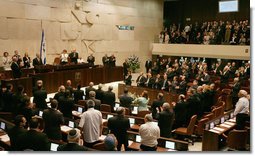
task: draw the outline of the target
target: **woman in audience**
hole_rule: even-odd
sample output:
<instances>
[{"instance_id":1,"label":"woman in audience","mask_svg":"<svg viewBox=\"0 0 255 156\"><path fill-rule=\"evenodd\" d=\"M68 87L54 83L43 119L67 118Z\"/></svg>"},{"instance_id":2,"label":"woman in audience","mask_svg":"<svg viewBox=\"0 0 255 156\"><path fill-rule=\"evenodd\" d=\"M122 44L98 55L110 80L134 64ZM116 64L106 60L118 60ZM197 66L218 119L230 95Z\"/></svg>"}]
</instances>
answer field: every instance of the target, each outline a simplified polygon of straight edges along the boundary
<instances>
[{"instance_id":1,"label":"woman in audience","mask_svg":"<svg viewBox=\"0 0 255 156\"><path fill-rule=\"evenodd\" d=\"M11 63L12 63L12 59L9 57L9 53L8 52L4 52L3 55L2 62L3 60L3 65L5 69L10 69Z\"/></svg>"},{"instance_id":2,"label":"woman in audience","mask_svg":"<svg viewBox=\"0 0 255 156\"><path fill-rule=\"evenodd\" d=\"M60 64L63 65L67 64L68 63L68 59L69 55L67 54L67 50L64 49L60 56Z\"/></svg>"},{"instance_id":3,"label":"woman in audience","mask_svg":"<svg viewBox=\"0 0 255 156\"><path fill-rule=\"evenodd\" d=\"M149 104L148 92L147 91L143 91L140 97L139 97L133 101L133 103L138 104L138 111L148 110L148 102Z\"/></svg>"}]
</instances>

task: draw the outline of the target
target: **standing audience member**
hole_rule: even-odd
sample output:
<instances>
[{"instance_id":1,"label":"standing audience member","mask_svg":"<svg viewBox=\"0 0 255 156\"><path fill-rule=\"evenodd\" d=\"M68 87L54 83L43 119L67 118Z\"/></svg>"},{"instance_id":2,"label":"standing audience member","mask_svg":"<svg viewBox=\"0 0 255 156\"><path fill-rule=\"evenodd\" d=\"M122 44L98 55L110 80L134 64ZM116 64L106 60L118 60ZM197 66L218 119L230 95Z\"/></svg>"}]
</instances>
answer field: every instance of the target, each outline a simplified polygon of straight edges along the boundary
<instances>
[{"instance_id":1,"label":"standing audience member","mask_svg":"<svg viewBox=\"0 0 255 156\"><path fill-rule=\"evenodd\" d=\"M64 96L65 92L65 86L63 85L61 85L58 90L58 91L54 96L53 98L58 101L59 101L60 97Z\"/></svg>"},{"instance_id":2,"label":"standing audience member","mask_svg":"<svg viewBox=\"0 0 255 156\"><path fill-rule=\"evenodd\" d=\"M78 53L75 48L74 48L69 55L70 61L72 63L77 64L78 63L78 59L79 57Z\"/></svg>"},{"instance_id":3,"label":"standing audience member","mask_svg":"<svg viewBox=\"0 0 255 156\"><path fill-rule=\"evenodd\" d=\"M51 108L46 109L43 111L43 115L42 117L44 121L44 133L47 134L47 135L49 139L58 140L62 140L62 133L60 127L63 123L64 125L64 118L62 113L58 110L57 111L58 105L58 101L54 99L52 100L51 101Z\"/></svg>"},{"instance_id":4,"label":"standing audience member","mask_svg":"<svg viewBox=\"0 0 255 156\"><path fill-rule=\"evenodd\" d=\"M124 117L125 113L125 109L122 107L118 107L116 111L117 115L117 116L112 117L108 119L108 127L110 131L110 133L112 133L116 136L118 143L117 147L118 151L121 151L121 147L123 143L124 145L124 149L127 150L128 146L128 138L127 131L130 127L130 124L129 119Z\"/></svg>"},{"instance_id":5,"label":"standing audience member","mask_svg":"<svg viewBox=\"0 0 255 156\"><path fill-rule=\"evenodd\" d=\"M152 115L154 119L156 118L156 114L159 112L161 112L161 107L165 102L163 93L158 93L157 97L158 98L154 100L151 106L152 111Z\"/></svg>"},{"instance_id":6,"label":"standing audience member","mask_svg":"<svg viewBox=\"0 0 255 156\"><path fill-rule=\"evenodd\" d=\"M173 109L171 109L171 107L169 103L164 103L162 107L163 107L163 111L159 113L158 114L158 118L157 116L158 121L158 125L160 129L160 136L163 137L169 138L172 137L171 133L173 124L175 117L175 115Z\"/></svg>"},{"instance_id":7,"label":"standing audience member","mask_svg":"<svg viewBox=\"0 0 255 156\"><path fill-rule=\"evenodd\" d=\"M107 104L111 106L112 112L115 105L116 98L115 94L112 90L114 89L112 88L114 87L110 86L108 87L108 91L104 92L103 98L103 102L101 103L106 104Z\"/></svg>"},{"instance_id":8,"label":"standing audience member","mask_svg":"<svg viewBox=\"0 0 255 156\"><path fill-rule=\"evenodd\" d=\"M1 99L3 103L3 111L6 112L12 112L13 110L13 106L14 108L13 103L13 93L14 95L13 90L13 86L12 84L8 84L6 85L6 89L7 90L3 91L2 95L2 99Z\"/></svg>"},{"instance_id":9,"label":"standing audience member","mask_svg":"<svg viewBox=\"0 0 255 156\"><path fill-rule=\"evenodd\" d=\"M61 112L62 112L64 117L71 119L73 118L72 113L72 111L74 107L74 101L69 90L65 90L67 91L65 92L63 97L62 95L59 99L59 108Z\"/></svg>"},{"instance_id":10,"label":"standing audience member","mask_svg":"<svg viewBox=\"0 0 255 156\"><path fill-rule=\"evenodd\" d=\"M138 111L141 111L148 110L148 102L149 104L148 92L147 91L143 91L140 97L137 98L132 102L138 104Z\"/></svg>"},{"instance_id":11,"label":"standing audience member","mask_svg":"<svg viewBox=\"0 0 255 156\"><path fill-rule=\"evenodd\" d=\"M24 134L20 136L19 143L19 149L17 150L25 150L42 151L49 151L50 149L50 144L47 135L41 132L39 128L40 125L38 119L33 117L29 123L30 130L25 133Z\"/></svg>"},{"instance_id":12,"label":"standing audience member","mask_svg":"<svg viewBox=\"0 0 255 156\"><path fill-rule=\"evenodd\" d=\"M119 99L120 103L120 106L123 107L128 108L131 112L131 106L132 102L134 99L129 95L128 94L128 88L124 88L124 94L120 95Z\"/></svg>"},{"instance_id":13,"label":"standing audience member","mask_svg":"<svg viewBox=\"0 0 255 156\"><path fill-rule=\"evenodd\" d=\"M14 122L15 126L13 127L9 130L7 132L10 139L11 151L15 151L19 150L19 144L21 144L19 140L21 138L19 137L23 135L28 131L25 129L26 123L26 119L23 115L19 115L15 117Z\"/></svg>"},{"instance_id":14,"label":"standing audience member","mask_svg":"<svg viewBox=\"0 0 255 156\"><path fill-rule=\"evenodd\" d=\"M65 89L70 91L71 96L73 93L73 89L71 80L67 80L66 83Z\"/></svg>"},{"instance_id":15,"label":"standing audience member","mask_svg":"<svg viewBox=\"0 0 255 156\"><path fill-rule=\"evenodd\" d=\"M94 83L92 82L90 82L88 87L87 87L85 92L86 96L87 97L84 99L89 99L89 92L91 91L95 91L97 90L93 87L94 85Z\"/></svg>"},{"instance_id":16,"label":"standing audience member","mask_svg":"<svg viewBox=\"0 0 255 156\"><path fill-rule=\"evenodd\" d=\"M88 149L86 147L79 145L80 141L80 135L81 137L80 130L76 129L73 129L69 131L68 134L67 139L68 143L63 145L58 146L57 151L87 151Z\"/></svg>"},{"instance_id":17,"label":"standing audience member","mask_svg":"<svg viewBox=\"0 0 255 156\"><path fill-rule=\"evenodd\" d=\"M141 137L141 142L140 149L143 151L156 151L157 149L157 144L158 144L157 140L160 136L160 130L158 126L153 123L152 124L153 119L151 115L150 114L146 114L144 119L145 123L141 125L139 129L139 133Z\"/></svg>"},{"instance_id":18,"label":"standing audience member","mask_svg":"<svg viewBox=\"0 0 255 156\"><path fill-rule=\"evenodd\" d=\"M37 83L37 85L33 92L33 103L37 104L36 105L36 108L41 109L46 109L47 107L46 98L47 100L47 93L45 89L43 87L43 82L42 80L38 80Z\"/></svg>"},{"instance_id":19,"label":"standing audience member","mask_svg":"<svg viewBox=\"0 0 255 156\"><path fill-rule=\"evenodd\" d=\"M233 81L234 85L233 83L232 94L232 100L233 108L235 108L236 103L237 103L239 98L238 95L239 92L241 88L241 83L240 85L239 78L237 77L235 78L234 79L234 83Z\"/></svg>"},{"instance_id":20,"label":"standing audience member","mask_svg":"<svg viewBox=\"0 0 255 156\"><path fill-rule=\"evenodd\" d=\"M151 59L148 59L145 63L146 73L150 72L149 71L152 67L152 63Z\"/></svg>"},{"instance_id":21,"label":"standing audience member","mask_svg":"<svg viewBox=\"0 0 255 156\"><path fill-rule=\"evenodd\" d=\"M128 71L126 76L125 77L124 81L126 85L127 85L131 86L132 82L132 76L131 71Z\"/></svg>"},{"instance_id":22,"label":"standing audience member","mask_svg":"<svg viewBox=\"0 0 255 156\"><path fill-rule=\"evenodd\" d=\"M18 58L15 56L13 56L11 66L12 71L13 75L13 77L14 79L19 78L21 77L22 73L20 64L18 62Z\"/></svg>"},{"instance_id":23,"label":"standing audience member","mask_svg":"<svg viewBox=\"0 0 255 156\"><path fill-rule=\"evenodd\" d=\"M102 86L103 87L101 83L98 85L98 89L96 91L96 99L100 100L102 103L103 99L104 91L102 90Z\"/></svg>"},{"instance_id":24,"label":"standing audience member","mask_svg":"<svg viewBox=\"0 0 255 156\"><path fill-rule=\"evenodd\" d=\"M96 92L94 91L90 91L89 94L89 98L86 102L89 100L90 100L94 101L95 105L94 107L96 110L100 110L101 102L101 101L95 98L96 96Z\"/></svg>"},{"instance_id":25,"label":"standing audience member","mask_svg":"<svg viewBox=\"0 0 255 156\"><path fill-rule=\"evenodd\" d=\"M102 122L102 115L100 111L94 109L95 104L94 101L90 100L86 102L88 103L87 104L88 110L84 112L81 116L81 119L79 123L79 127L81 128L82 136L83 134L84 145L88 147L92 148L94 144L100 142L99 137L101 136L102 132L103 125Z\"/></svg>"},{"instance_id":26,"label":"standing audience member","mask_svg":"<svg viewBox=\"0 0 255 156\"><path fill-rule=\"evenodd\" d=\"M33 63L32 64L34 67L37 66L43 65L42 60L39 53L36 53L36 57L33 59Z\"/></svg>"},{"instance_id":27,"label":"standing audience member","mask_svg":"<svg viewBox=\"0 0 255 156\"><path fill-rule=\"evenodd\" d=\"M124 78L128 75L128 71L129 67L130 67L128 63L128 59L125 59L125 62L123 64L123 72Z\"/></svg>"},{"instance_id":28,"label":"standing audience member","mask_svg":"<svg viewBox=\"0 0 255 156\"><path fill-rule=\"evenodd\" d=\"M103 66L104 65L105 67L109 67L109 58L106 53L104 57L102 57Z\"/></svg>"},{"instance_id":29,"label":"standing audience member","mask_svg":"<svg viewBox=\"0 0 255 156\"><path fill-rule=\"evenodd\" d=\"M77 104L79 100L83 100L83 99L85 95L83 90L81 90L81 86L82 85L78 84L76 90L73 91L74 103Z\"/></svg>"},{"instance_id":30,"label":"standing audience member","mask_svg":"<svg viewBox=\"0 0 255 156\"><path fill-rule=\"evenodd\" d=\"M116 65L116 56L115 58L114 54L112 54L109 59L109 66L111 67L115 67Z\"/></svg>"},{"instance_id":31,"label":"standing audience member","mask_svg":"<svg viewBox=\"0 0 255 156\"><path fill-rule=\"evenodd\" d=\"M22 67L26 68L30 68L31 59L30 58L28 55L27 51L24 55L23 60L23 64L24 66Z\"/></svg>"},{"instance_id":32,"label":"standing audience member","mask_svg":"<svg viewBox=\"0 0 255 156\"><path fill-rule=\"evenodd\" d=\"M187 122L187 104L185 98L186 97L182 94L178 96L178 101L177 103L173 103L175 115L175 121L174 119L173 129L175 129L181 127L185 127Z\"/></svg>"}]
</instances>

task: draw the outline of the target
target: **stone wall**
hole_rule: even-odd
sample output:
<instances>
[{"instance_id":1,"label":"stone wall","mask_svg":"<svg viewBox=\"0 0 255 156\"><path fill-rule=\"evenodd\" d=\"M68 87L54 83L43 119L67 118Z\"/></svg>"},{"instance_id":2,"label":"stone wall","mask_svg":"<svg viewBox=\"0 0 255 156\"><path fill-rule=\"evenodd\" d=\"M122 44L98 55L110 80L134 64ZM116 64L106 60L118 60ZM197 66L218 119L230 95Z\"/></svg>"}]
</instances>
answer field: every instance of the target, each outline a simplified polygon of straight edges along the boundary
<instances>
[{"instance_id":1,"label":"stone wall","mask_svg":"<svg viewBox=\"0 0 255 156\"><path fill-rule=\"evenodd\" d=\"M124 59L133 54L138 55L141 59L143 68L144 61L151 56L152 50L152 43L162 28L163 20L163 0L0 0L0 52L8 51L12 56L15 49L19 50L22 56L27 51L32 59L40 49L41 31L44 28L46 39L47 63L52 64L55 58L60 54L63 49L67 49L70 53L71 48L76 48L82 57L86 60L87 56L91 53L96 57L96 64L102 64L101 58L107 53L108 55L115 54L117 61L117 65L122 65ZM126 25L135 26L134 30L119 30L115 25Z\"/></svg>"}]
</instances>

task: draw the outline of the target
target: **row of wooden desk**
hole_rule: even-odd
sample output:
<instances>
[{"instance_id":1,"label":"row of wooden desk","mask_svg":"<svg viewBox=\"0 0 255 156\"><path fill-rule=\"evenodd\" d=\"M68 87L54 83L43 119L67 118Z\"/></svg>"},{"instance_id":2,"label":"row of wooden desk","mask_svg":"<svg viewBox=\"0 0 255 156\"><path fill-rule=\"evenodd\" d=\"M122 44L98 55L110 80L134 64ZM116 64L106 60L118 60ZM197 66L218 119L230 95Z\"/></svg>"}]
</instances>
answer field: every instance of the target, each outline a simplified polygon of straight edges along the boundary
<instances>
[{"instance_id":1,"label":"row of wooden desk","mask_svg":"<svg viewBox=\"0 0 255 156\"><path fill-rule=\"evenodd\" d=\"M38 79L43 80L44 86L44 87L48 93L52 93L57 92L59 86L61 85L65 85L67 80L71 80L73 85L71 86L76 87L77 84L81 84L81 86L88 86L89 82L94 82L94 84L105 83L124 80L123 79L123 67L105 67L101 66L94 68L79 68L83 66L76 66L77 68L74 68L66 70L63 69L58 71L42 73L32 73L28 74L28 77L24 77L17 79L5 79L1 80L1 83L3 87L8 83L13 84L14 88L14 92L15 91L18 85L23 85L28 96L32 96L32 87L36 85L35 84Z\"/></svg>"}]
</instances>

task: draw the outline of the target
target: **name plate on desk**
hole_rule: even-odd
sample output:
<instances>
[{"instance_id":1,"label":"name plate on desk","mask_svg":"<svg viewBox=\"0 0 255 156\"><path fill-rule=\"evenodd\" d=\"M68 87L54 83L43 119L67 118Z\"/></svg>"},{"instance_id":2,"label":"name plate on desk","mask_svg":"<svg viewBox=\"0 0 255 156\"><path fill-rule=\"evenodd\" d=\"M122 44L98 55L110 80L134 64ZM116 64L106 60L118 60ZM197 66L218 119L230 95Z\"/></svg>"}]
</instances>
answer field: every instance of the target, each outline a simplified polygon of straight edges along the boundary
<instances>
[{"instance_id":1,"label":"name plate on desk","mask_svg":"<svg viewBox=\"0 0 255 156\"><path fill-rule=\"evenodd\" d=\"M61 131L66 132L70 132L68 131L72 130L72 128L64 125L62 126L61 127Z\"/></svg>"},{"instance_id":2,"label":"name plate on desk","mask_svg":"<svg viewBox=\"0 0 255 156\"><path fill-rule=\"evenodd\" d=\"M213 129L211 129L208 131L219 134L222 133L218 131Z\"/></svg>"},{"instance_id":3,"label":"name plate on desk","mask_svg":"<svg viewBox=\"0 0 255 156\"><path fill-rule=\"evenodd\" d=\"M223 128L215 127L212 129L222 132L225 130Z\"/></svg>"}]
</instances>

